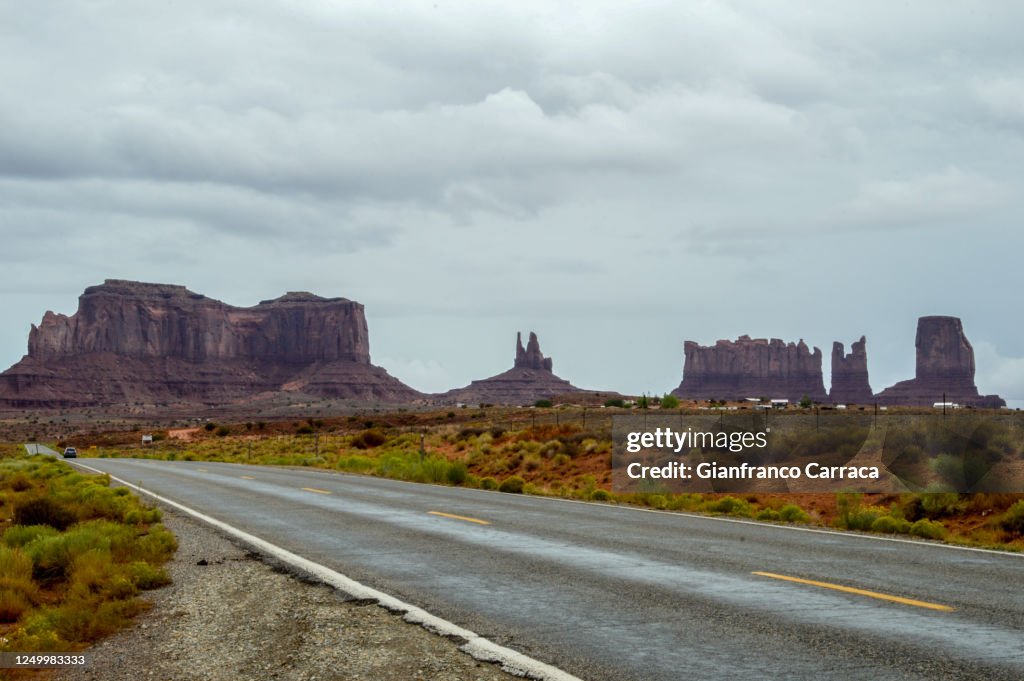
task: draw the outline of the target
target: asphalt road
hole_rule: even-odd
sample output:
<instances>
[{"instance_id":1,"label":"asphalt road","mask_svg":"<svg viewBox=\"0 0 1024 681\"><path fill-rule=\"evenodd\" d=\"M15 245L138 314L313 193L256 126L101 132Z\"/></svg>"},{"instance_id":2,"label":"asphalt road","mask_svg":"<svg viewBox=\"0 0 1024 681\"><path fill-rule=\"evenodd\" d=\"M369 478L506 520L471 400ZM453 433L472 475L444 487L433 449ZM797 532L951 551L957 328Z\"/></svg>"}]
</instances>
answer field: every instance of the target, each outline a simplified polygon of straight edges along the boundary
<instances>
[{"instance_id":1,"label":"asphalt road","mask_svg":"<svg viewBox=\"0 0 1024 681\"><path fill-rule=\"evenodd\" d=\"M320 471L199 462L85 459L85 463L200 511L583 678L652 681L684 679L1024 679L1024 556L955 549L931 544L880 539L465 489L413 484Z\"/></svg>"}]
</instances>

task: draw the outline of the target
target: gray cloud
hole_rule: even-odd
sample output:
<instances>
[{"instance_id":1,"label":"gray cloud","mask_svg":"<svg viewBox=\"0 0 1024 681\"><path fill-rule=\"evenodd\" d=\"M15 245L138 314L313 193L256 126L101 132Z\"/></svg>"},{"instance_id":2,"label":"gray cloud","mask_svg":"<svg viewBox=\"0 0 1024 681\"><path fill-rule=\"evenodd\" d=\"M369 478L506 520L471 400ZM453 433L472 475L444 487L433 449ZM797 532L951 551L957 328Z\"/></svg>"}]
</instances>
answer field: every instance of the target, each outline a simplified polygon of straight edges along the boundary
<instances>
[{"instance_id":1,"label":"gray cloud","mask_svg":"<svg viewBox=\"0 0 1024 681\"><path fill-rule=\"evenodd\" d=\"M452 387L506 368L512 334L535 327L560 372L578 384L650 392L670 389L681 373L681 341L751 334L806 339L823 347L867 333L875 388L911 375L914 318L923 314L960 314L979 348L979 379L1024 396L1019 371L994 373L981 362L1016 367L1024 352L1019 323L1006 317L1021 245L1020 134L1024 111L1018 32L1024 9L998 1L966 4L733 2L657 4L295 3L184 0L170 5L10 3L0 6L0 74L8 94L0 102L0 280L7 315L0 331L0 358L13 363L23 351L26 330L48 306L69 313L83 287L113 276L175 282L242 306L297 288L354 298L368 305L375 358L388 360L394 373L422 388Z\"/></svg>"}]
</instances>

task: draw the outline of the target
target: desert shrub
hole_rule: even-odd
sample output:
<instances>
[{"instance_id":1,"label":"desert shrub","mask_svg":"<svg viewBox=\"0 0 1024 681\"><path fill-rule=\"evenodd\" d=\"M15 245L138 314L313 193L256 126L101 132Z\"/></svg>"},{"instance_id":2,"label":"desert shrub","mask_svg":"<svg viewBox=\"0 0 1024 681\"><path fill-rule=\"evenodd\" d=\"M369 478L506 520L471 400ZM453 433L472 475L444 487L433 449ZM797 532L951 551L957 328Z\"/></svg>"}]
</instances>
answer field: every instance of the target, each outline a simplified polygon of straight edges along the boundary
<instances>
[{"instance_id":1,"label":"desert shrub","mask_svg":"<svg viewBox=\"0 0 1024 681\"><path fill-rule=\"evenodd\" d=\"M750 515L750 504L743 500L730 496L709 502L706 506L706 510L711 512L735 515Z\"/></svg>"},{"instance_id":2,"label":"desert shrub","mask_svg":"<svg viewBox=\"0 0 1024 681\"><path fill-rule=\"evenodd\" d=\"M652 508L659 509L665 509L668 504L668 501L664 495L656 494L646 497L646 504Z\"/></svg>"},{"instance_id":3,"label":"desert shrub","mask_svg":"<svg viewBox=\"0 0 1024 681\"><path fill-rule=\"evenodd\" d=\"M606 490L602 489L595 489L591 494L591 500L595 501L604 502L610 500L611 496Z\"/></svg>"},{"instance_id":4,"label":"desert shrub","mask_svg":"<svg viewBox=\"0 0 1024 681\"><path fill-rule=\"evenodd\" d=\"M1007 532L1013 535L1020 536L1024 536L1024 500L1020 500L1015 503L1008 509L999 522L1000 527Z\"/></svg>"},{"instance_id":5,"label":"desert shrub","mask_svg":"<svg viewBox=\"0 0 1024 681\"><path fill-rule=\"evenodd\" d=\"M211 432L217 427L215 423L209 422L204 425L204 429L208 432Z\"/></svg>"},{"instance_id":6,"label":"desert shrub","mask_svg":"<svg viewBox=\"0 0 1024 681\"><path fill-rule=\"evenodd\" d=\"M762 521L777 521L780 517L780 513L773 509L767 508L763 508L755 515L755 519Z\"/></svg>"},{"instance_id":7,"label":"desert shrub","mask_svg":"<svg viewBox=\"0 0 1024 681\"><path fill-rule=\"evenodd\" d=\"M0 623L11 623L15 622L27 611L31 608L33 604L27 595L21 590L4 586L0 587Z\"/></svg>"},{"instance_id":8,"label":"desert shrub","mask_svg":"<svg viewBox=\"0 0 1024 681\"><path fill-rule=\"evenodd\" d=\"M802 508L795 504L786 504L778 511L779 519L786 522L795 523L804 523L809 521L810 517Z\"/></svg>"},{"instance_id":9,"label":"desert shrub","mask_svg":"<svg viewBox=\"0 0 1024 681\"><path fill-rule=\"evenodd\" d=\"M920 496L921 508L925 517L933 519L956 514L959 510L960 495L956 493L925 493Z\"/></svg>"},{"instance_id":10,"label":"desert shrub","mask_svg":"<svg viewBox=\"0 0 1024 681\"><path fill-rule=\"evenodd\" d=\"M454 485L461 485L466 482L468 475L468 471L465 463L461 462L455 462L449 466L446 474L448 482Z\"/></svg>"},{"instance_id":11,"label":"desert shrub","mask_svg":"<svg viewBox=\"0 0 1024 681\"><path fill-rule=\"evenodd\" d=\"M552 401L548 399L538 399L534 404L535 407L542 408L548 408L552 407Z\"/></svg>"},{"instance_id":12,"label":"desert shrub","mask_svg":"<svg viewBox=\"0 0 1024 681\"><path fill-rule=\"evenodd\" d=\"M623 399L619 398L612 398L605 401L604 404L605 407L624 407L625 403Z\"/></svg>"},{"instance_id":13,"label":"desert shrub","mask_svg":"<svg viewBox=\"0 0 1024 681\"><path fill-rule=\"evenodd\" d=\"M55 536L60 532L49 525L13 525L5 530L2 535L2 541L6 546L13 547L21 547L38 538L44 536Z\"/></svg>"},{"instance_id":14,"label":"desert shrub","mask_svg":"<svg viewBox=\"0 0 1024 681\"><path fill-rule=\"evenodd\" d=\"M880 514L877 510L868 508L866 509L859 509L846 515L842 525L845 529L851 530L870 531L875 521L879 518Z\"/></svg>"},{"instance_id":15,"label":"desert shrub","mask_svg":"<svg viewBox=\"0 0 1024 681\"><path fill-rule=\"evenodd\" d=\"M911 525L910 530L910 534L924 538L939 540L945 538L947 532L945 527L939 522L926 519L921 519Z\"/></svg>"},{"instance_id":16,"label":"desert shrub","mask_svg":"<svg viewBox=\"0 0 1024 681\"><path fill-rule=\"evenodd\" d=\"M231 433L231 429L226 426L221 426L216 429L215 435L219 437L225 437Z\"/></svg>"},{"instance_id":17,"label":"desert shrub","mask_svg":"<svg viewBox=\"0 0 1024 681\"><path fill-rule=\"evenodd\" d=\"M498 482L492 477L485 477L480 480L480 488L486 490L494 490L498 489Z\"/></svg>"},{"instance_id":18,"label":"desert shrub","mask_svg":"<svg viewBox=\"0 0 1024 681\"><path fill-rule=\"evenodd\" d=\"M46 525L59 530L65 529L78 521L78 516L62 505L46 497L32 499L19 505L14 508L13 521L15 525Z\"/></svg>"},{"instance_id":19,"label":"desert shrub","mask_svg":"<svg viewBox=\"0 0 1024 681\"><path fill-rule=\"evenodd\" d=\"M869 529L873 532L892 534L906 534L910 532L912 526L910 522L904 519L895 517L888 515L884 515L875 519L872 523Z\"/></svg>"},{"instance_id":20,"label":"desert shrub","mask_svg":"<svg viewBox=\"0 0 1024 681\"><path fill-rule=\"evenodd\" d=\"M128 574L132 582L138 589L145 590L157 588L171 583L171 579L164 568L154 566L142 561L134 561L127 566Z\"/></svg>"},{"instance_id":21,"label":"desert shrub","mask_svg":"<svg viewBox=\"0 0 1024 681\"><path fill-rule=\"evenodd\" d=\"M11 490L18 492L25 491L31 489L33 486L31 481L25 473L18 471L10 475L5 477L3 481L4 486Z\"/></svg>"},{"instance_id":22,"label":"desert shrub","mask_svg":"<svg viewBox=\"0 0 1024 681\"><path fill-rule=\"evenodd\" d=\"M508 493L519 494L523 493L525 482L521 477L513 476L502 481L498 489L502 492Z\"/></svg>"},{"instance_id":23,"label":"desert shrub","mask_svg":"<svg viewBox=\"0 0 1024 681\"><path fill-rule=\"evenodd\" d=\"M555 467L563 466L569 463L571 459L568 455L564 454L556 454L553 459L552 462Z\"/></svg>"},{"instance_id":24,"label":"desert shrub","mask_svg":"<svg viewBox=\"0 0 1024 681\"><path fill-rule=\"evenodd\" d=\"M680 403L679 399L673 395L667 394L662 397L660 401L660 405L662 409L674 409L679 407Z\"/></svg>"},{"instance_id":25,"label":"desert shrub","mask_svg":"<svg viewBox=\"0 0 1024 681\"><path fill-rule=\"evenodd\" d=\"M353 437L351 444L358 449L371 449L382 445L387 441L387 437L379 430L371 428L363 431Z\"/></svg>"},{"instance_id":26,"label":"desert shrub","mask_svg":"<svg viewBox=\"0 0 1024 681\"><path fill-rule=\"evenodd\" d=\"M456 435L456 440L465 440L479 436L486 431L482 428L476 427L464 427L459 430Z\"/></svg>"}]
</instances>

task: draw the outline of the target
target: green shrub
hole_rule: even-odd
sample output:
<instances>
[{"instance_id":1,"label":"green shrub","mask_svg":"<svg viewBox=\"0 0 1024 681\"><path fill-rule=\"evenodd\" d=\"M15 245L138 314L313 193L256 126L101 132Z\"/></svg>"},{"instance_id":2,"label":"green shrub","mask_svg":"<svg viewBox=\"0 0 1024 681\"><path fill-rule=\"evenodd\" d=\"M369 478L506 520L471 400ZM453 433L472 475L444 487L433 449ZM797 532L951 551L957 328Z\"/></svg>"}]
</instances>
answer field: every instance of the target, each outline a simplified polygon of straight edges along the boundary
<instances>
[{"instance_id":1,"label":"green shrub","mask_svg":"<svg viewBox=\"0 0 1024 681\"><path fill-rule=\"evenodd\" d=\"M606 490L602 489L595 489L591 494L591 500L601 502L605 502L610 500L611 496Z\"/></svg>"},{"instance_id":2,"label":"green shrub","mask_svg":"<svg viewBox=\"0 0 1024 681\"><path fill-rule=\"evenodd\" d=\"M926 517L934 519L949 515L954 515L959 511L960 501L960 496L956 493L923 493L920 497L922 511Z\"/></svg>"},{"instance_id":3,"label":"green shrub","mask_svg":"<svg viewBox=\"0 0 1024 681\"><path fill-rule=\"evenodd\" d=\"M750 504L743 500L730 496L725 497L708 503L705 509L711 512L735 515L750 515Z\"/></svg>"},{"instance_id":4,"label":"green shrub","mask_svg":"<svg viewBox=\"0 0 1024 681\"><path fill-rule=\"evenodd\" d=\"M548 408L552 407L552 401L548 399L538 399L534 404L535 407L542 408Z\"/></svg>"},{"instance_id":5,"label":"green shrub","mask_svg":"<svg viewBox=\"0 0 1024 681\"><path fill-rule=\"evenodd\" d=\"M46 525L62 531L78 521L77 515L52 499L45 497L30 500L15 507L13 517L14 525Z\"/></svg>"},{"instance_id":6,"label":"green shrub","mask_svg":"<svg viewBox=\"0 0 1024 681\"><path fill-rule=\"evenodd\" d=\"M354 436L352 440L352 446L358 449L371 449L382 445L387 441L387 437L379 430L375 429L367 429Z\"/></svg>"},{"instance_id":7,"label":"green shrub","mask_svg":"<svg viewBox=\"0 0 1024 681\"><path fill-rule=\"evenodd\" d=\"M763 521L776 521L780 519L780 514L778 511L768 508L763 508L756 514L755 519Z\"/></svg>"},{"instance_id":8,"label":"green shrub","mask_svg":"<svg viewBox=\"0 0 1024 681\"><path fill-rule=\"evenodd\" d=\"M502 481L498 489L502 492L508 493L519 494L523 493L525 482L521 477L513 476Z\"/></svg>"},{"instance_id":9,"label":"green shrub","mask_svg":"<svg viewBox=\"0 0 1024 681\"><path fill-rule=\"evenodd\" d=\"M1020 536L1024 536L1024 500L1020 500L1015 503L1008 509L999 522L1001 528L1012 535Z\"/></svg>"},{"instance_id":10,"label":"green shrub","mask_svg":"<svg viewBox=\"0 0 1024 681\"><path fill-rule=\"evenodd\" d=\"M466 482L468 475L466 464L460 461L450 465L447 471L447 478L448 482L454 485L461 485Z\"/></svg>"},{"instance_id":11,"label":"green shrub","mask_svg":"<svg viewBox=\"0 0 1024 681\"><path fill-rule=\"evenodd\" d=\"M619 398L612 398L605 401L604 406L607 407L624 407L625 403L623 399Z\"/></svg>"},{"instance_id":12,"label":"green shrub","mask_svg":"<svg viewBox=\"0 0 1024 681\"><path fill-rule=\"evenodd\" d=\"M779 519L786 522L793 523L805 523L809 521L810 517L802 508L795 504L785 504L779 511Z\"/></svg>"},{"instance_id":13,"label":"green shrub","mask_svg":"<svg viewBox=\"0 0 1024 681\"><path fill-rule=\"evenodd\" d=\"M874 532L889 534L906 534L910 532L912 526L910 522L904 519L887 515L883 515L875 519L869 529Z\"/></svg>"},{"instance_id":14,"label":"green shrub","mask_svg":"<svg viewBox=\"0 0 1024 681\"><path fill-rule=\"evenodd\" d=\"M660 401L660 405L662 409L674 409L679 407L680 403L679 399L673 395L667 394L662 397Z\"/></svg>"},{"instance_id":15,"label":"green shrub","mask_svg":"<svg viewBox=\"0 0 1024 681\"><path fill-rule=\"evenodd\" d=\"M657 509L665 509L668 504L668 501L664 495L656 494L646 497L646 504L652 508Z\"/></svg>"},{"instance_id":16,"label":"green shrub","mask_svg":"<svg viewBox=\"0 0 1024 681\"><path fill-rule=\"evenodd\" d=\"M164 568L154 566L142 561L136 561L131 563L127 566L129 575L132 582L138 589L145 590L154 589L171 583L171 579Z\"/></svg>"},{"instance_id":17,"label":"green shrub","mask_svg":"<svg viewBox=\"0 0 1024 681\"><path fill-rule=\"evenodd\" d=\"M911 525L910 530L910 534L924 538L941 540L944 539L947 533L946 528L939 522L926 519L921 519Z\"/></svg>"},{"instance_id":18,"label":"green shrub","mask_svg":"<svg viewBox=\"0 0 1024 681\"><path fill-rule=\"evenodd\" d=\"M2 542L9 547L22 547L32 541L40 537L47 536L56 536L59 531L47 525L32 525L28 526L20 525L13 525L4 531L2 537Z\"/></svg>"},{"instance_id":19,"label":"green shrub","mask_svg":"<svg viewBox=\"0 0 1024 681\"><path fill-rule=\"evenodd\" d=\"M497 481L492 477L485 477L480 480L480 488L486 490L496 490L499 486Z\"/></svg>"}]
</instances>

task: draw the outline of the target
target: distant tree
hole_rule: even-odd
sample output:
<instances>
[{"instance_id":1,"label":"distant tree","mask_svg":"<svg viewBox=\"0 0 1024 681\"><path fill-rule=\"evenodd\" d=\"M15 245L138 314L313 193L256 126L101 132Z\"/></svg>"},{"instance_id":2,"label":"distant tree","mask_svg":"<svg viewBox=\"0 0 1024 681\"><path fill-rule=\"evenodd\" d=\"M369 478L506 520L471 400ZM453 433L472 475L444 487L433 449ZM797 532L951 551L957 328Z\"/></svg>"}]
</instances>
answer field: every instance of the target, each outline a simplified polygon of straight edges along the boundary
<instances>
[{"instance_id":1,"label":"distant tree","mask_svg":"<svg viewBox=\"0 0 1024 681\"><path fill-rule=\"evenodd\" d=\"M637 406L642 409L649 409L649 401L646 393L639 398L637 402Z\"/></svg>"},{"instance_id":2,"label":"distant tree","mask_svg":"<svg viewBox=\"0 0 1024 681\"><path fill-rule=\"evenodd\" d=\"M548 399L540 399L535 401L534 406L540 408L547 408L552 407L552 401Z\"/></svg>"},{"instance_id":3,"label":"distant tree","mask_svg":"<svg viewBox=\"0 0 1024 681\"><path fill-rule=\"evenodd\" d=\"M669 394L665 394L661 399L661 409L671 409L678 408L680 404L679 399L673 395Z\"/></svg>"},{"instance_id":4,"label":"distant tree","mask_svg":"<svg viewBox=\"0 0 1024 681\"><path fill-rule=\"evenodd\" d=\"M799 402L799 406L804 409L808 409L812 407L813 403L809 396L805 394Z\"/></svg>"}]
</instances>

